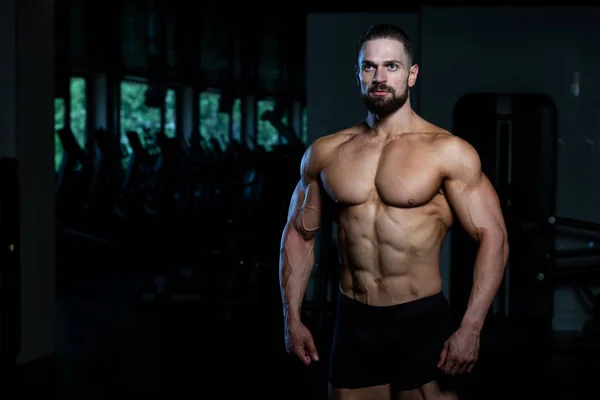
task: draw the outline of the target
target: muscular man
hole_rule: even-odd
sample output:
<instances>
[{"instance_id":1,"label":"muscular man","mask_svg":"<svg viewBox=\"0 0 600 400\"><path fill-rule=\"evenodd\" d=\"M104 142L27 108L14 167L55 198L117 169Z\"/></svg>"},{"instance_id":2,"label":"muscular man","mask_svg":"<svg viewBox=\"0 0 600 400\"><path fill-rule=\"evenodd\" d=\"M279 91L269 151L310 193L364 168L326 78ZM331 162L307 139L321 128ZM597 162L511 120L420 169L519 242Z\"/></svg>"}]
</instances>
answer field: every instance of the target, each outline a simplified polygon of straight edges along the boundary
<instances>
[{"instance_id":1,"label":"muscular man","mask_svg":"<svg viewBox=\"0 0 600 400\"><path fill-rule=\"evenodd\" d=\"M368 115L365 121L340 132L316 140L305 153L301 165L301 178L295 189L281 243L280 278L285 320L285 332L288 351L295 354L307 365L320 359L311 334L301 321L301 304L313 265L314 239L322 217L322 207L327 195L334 203L334 218L338 225L338 243L342 267L335 334L331 354L329 378L331 399L457 399L455 392L441 390L439 383L443 377L471 371L478 356L480 334L484 320L501 282L508 255L507 234L497 195L489 180L482 172L478 155L472 146L445 130L426 121L413 111L410 104L410 90L415 84L419 69L412 61L412 46L404 31L389 24L370 27L360 41L356 76ZM449 307L442 290L439 262L442 242L456 218L479 245L474 271L473 288L465 315L455 327L450 320Z\"/></svg>"}]
</instances>

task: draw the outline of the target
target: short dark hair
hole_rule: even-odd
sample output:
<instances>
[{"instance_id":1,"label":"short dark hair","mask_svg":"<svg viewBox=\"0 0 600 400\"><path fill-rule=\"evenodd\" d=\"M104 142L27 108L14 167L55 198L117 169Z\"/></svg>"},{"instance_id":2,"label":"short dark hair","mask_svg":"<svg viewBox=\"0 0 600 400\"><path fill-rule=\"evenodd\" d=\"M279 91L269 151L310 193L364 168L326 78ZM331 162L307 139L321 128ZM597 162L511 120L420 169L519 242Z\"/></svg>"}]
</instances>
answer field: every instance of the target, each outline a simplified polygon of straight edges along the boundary
<instances>
[{"instance_id":1,"label":"short dark hair","mask_svg":"<svg viewBox=\"0 0 600 400\"><path fill-rule=\"evenodd\" d=\"M387 24L377 24L369 27L362 35L358 43L357 55L359 54L365 42L377 39L390 39L395 40L403 44L410 65L412 65L413 59L413 45L405 31L395 25Z\"/></svg>"}]
</instances>

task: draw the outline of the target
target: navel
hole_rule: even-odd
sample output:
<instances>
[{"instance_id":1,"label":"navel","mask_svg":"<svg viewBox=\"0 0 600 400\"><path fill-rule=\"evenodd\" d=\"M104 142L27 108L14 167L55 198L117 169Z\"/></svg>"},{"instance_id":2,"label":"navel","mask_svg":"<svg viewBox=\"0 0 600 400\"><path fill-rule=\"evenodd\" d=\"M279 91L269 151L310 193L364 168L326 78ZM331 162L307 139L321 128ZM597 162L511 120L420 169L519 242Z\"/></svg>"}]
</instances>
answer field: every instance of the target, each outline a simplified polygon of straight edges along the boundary
<instances>
[{"instance_id":1,"label":"navel","mask_svg":"<svg viewBox=\"0 0 600 400\"><path fill-rule=\"evenodd\" d=\"M408 199L408 203L409 205L413 205L415 201L413 200L415 199Z\"/></svg>"}]
</instances>

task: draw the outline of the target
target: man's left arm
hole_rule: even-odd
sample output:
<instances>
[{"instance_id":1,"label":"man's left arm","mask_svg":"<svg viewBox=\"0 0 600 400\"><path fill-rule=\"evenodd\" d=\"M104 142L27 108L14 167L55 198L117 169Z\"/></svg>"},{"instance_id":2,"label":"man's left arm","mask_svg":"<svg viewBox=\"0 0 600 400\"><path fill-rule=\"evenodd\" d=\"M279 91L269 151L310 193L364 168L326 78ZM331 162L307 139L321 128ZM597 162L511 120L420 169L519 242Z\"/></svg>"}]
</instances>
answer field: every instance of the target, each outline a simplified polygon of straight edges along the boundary
<instances>
[{"instance_id":1,"label":"man's left arm","mask_svg":"<svg viewBox=\"0 0 600 400\"><path fill-rule=\"evenodd\" d=\"M472 329L478 332L482 329L485 318L501 283L508 258L509 250L507 232L498 196L492 184L482 171L479 157L476 151L471 145L459 138L453 137L453 142L447 147L446 166L446 176L444 188L447 197L459 221L468 234L478 243L478 250L474 267L473 286L467 309L460 326Z\"/></svg>"}]
</instances>

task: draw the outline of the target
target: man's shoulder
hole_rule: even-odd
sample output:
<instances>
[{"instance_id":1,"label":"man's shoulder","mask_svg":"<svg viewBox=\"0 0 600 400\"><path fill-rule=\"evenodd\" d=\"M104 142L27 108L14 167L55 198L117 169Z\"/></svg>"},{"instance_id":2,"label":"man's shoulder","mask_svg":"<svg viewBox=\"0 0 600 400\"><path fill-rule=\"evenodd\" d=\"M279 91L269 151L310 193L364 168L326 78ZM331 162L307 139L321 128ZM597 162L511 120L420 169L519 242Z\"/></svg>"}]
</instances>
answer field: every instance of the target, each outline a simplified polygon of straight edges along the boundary
<instances>
[{"instance_id":1,"label":"man's shoulder","mask_svg":"<svg viewBox=\"0 0 600 400\"><path fill-rule=\"evenodd\" d=\"M361 133L360 128L354 127L344 129L337 132L326 135L319 138L313 142L312 146L324 149L333 148L337 147L349 140L353 137L360 133Z\"/></svg>"},{"instance_id":2,"label":"man's shoulder","mask_svg":"<svg viewBox=\"0 0 600 400\"><path fill-rule=\"evenodd\" d=\"M337 132L320 137L317 139L308 147L307 152L310 156L324 156L330 153L349 140L353 137L360 133L359 129L354 127L346 129Z\"/></svg>"},{"instance_id":3,"label":"man's shoulder","mask_svg":"<svg viewBox=\"0 0 600 400\"><path fill-rule=\"evenodd\" d=\"M435 147L435 149L445 154L468 155L476 151L471 144L464 139L456 135L452 132L448 130L435 125L426 121L424 125L420 129L425 133L426 133L430 143Z\"/></svg>"},{"instance_id":4,"label":"man's shoulder","mask_svg":"<svg viewBox=\"0 0 600 400\"><path fill-rule=\"evenodd\" d=\"M475 148L466 140L450 132L439 132L434 134L432 142L440 165L447 175L454 175L458 172L470 170L471 171L475 170L479 171L481 168L481 164L479 156Z\"/></svg>"},{"instance_id":5,"label":"man's shoulder","mask_svg":"<svg viewBox=\"0 0 600 400\"><path fill-rule=\"evenodd\" d=\"M436 133L433 139L433 142L437 149L444 154L451 157L460 157L458 158L478 156L475 149L468 141L448 131Z\"/></svg>"},{"instance_id":6,"label":"man's shoulder","mask_svg":"<svg viewBox=\"0 0 600 400\"><path fill-rule=\"evenodd\" d=\"M308 147L304 154L302 162L304 167L316 171L323 169L328 162L339 147L360 132L357 129L349 128L330 134L318 138Z\"/></svg>"},{"instance_id":7,"label":"man's shoulder","mask_svg":"<svg viewBox=\"0 0 600 400\"><path fill-rule=\"evenodd\" d=\"M464 168L464 167L480 169L480 161L479 156L475 148L467 141L449 130L442 128L427 121L424 119L419 129L423 133L428 146L427 153L434 153L441 166L445 169Z\"/></svg>"}]
</instances>

